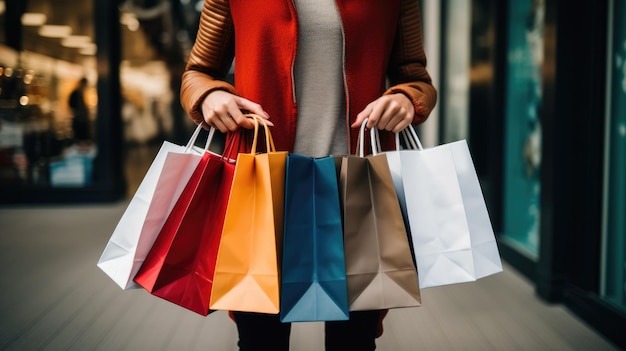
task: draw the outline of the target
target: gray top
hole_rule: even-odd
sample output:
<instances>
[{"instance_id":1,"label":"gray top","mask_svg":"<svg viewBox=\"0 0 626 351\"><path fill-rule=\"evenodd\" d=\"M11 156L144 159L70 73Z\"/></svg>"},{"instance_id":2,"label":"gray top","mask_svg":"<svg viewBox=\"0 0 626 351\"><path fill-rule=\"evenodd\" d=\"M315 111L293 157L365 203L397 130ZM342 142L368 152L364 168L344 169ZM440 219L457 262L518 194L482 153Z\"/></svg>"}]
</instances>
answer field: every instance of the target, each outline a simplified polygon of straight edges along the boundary
<instances>
[{"instance_id":1,"label":"gray top","mask_svg":"<svg viewBox=\"0 0 626 351\"><path fill-rule=\"evenodd\" d=\"M296 137L294 153L318 157L333 155L344 155L348 153L348 145L346 127L347 123L346 118L343 79L343 35L341 19L335 0L294 0L298 15L298 45L294 69L296 104L298 111Z\"/></svg>"}]
</instances>

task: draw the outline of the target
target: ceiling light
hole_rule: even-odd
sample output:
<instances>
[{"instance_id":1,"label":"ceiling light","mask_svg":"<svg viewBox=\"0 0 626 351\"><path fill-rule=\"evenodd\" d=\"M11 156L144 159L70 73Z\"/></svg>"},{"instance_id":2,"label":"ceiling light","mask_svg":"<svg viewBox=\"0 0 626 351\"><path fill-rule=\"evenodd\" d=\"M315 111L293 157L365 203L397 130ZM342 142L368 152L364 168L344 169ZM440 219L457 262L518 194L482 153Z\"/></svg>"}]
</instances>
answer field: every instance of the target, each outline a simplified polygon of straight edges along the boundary
<instances>
[{"instance_id":1,"label":"ceiling light","mask_svg":"<svg viewBox=\"0 0 626 351\"><path fill-rule=\"evenodd\" d=\"M91 44L91 38L88 36L83 36L73 35L64 38L61 43L62 46L72 48L81 48L87 46Z\"/></svg>"},{"instance_id":2,"label":"ceiling light","mask_svg":"<svg viewBox=\"0 0 626 351\"><path fill-rule=\"evenodd\" d=\"M80 54L88 56L92 56L96 54L97 50L97 46L94 44L90 44L90 45L80 48L79 51Z\"/></svg>"},{"instance_id":3,"label":"ceiling light","mask_svg":"<svg viewBox=\"0 0 626 351\"><path fill-rule=\"evenodd\" d=\"M70 36L72 30L70 26L62 25L44 25L40 27L38 32L40 36L51 38L64 38Z\"/></svg>"},{"instance_id":4,"label":"ceiling light","mask_svg":"<svg viewBox=\"0 0 626 351\"><path fill-rule=\"evenodd\" d=\"M130 31L135 31L139 28L140 24L137 18L133 13L125 12L121 15L120 22L123 24L127 26Z\"/></svg>"},{"instance_id":5,"label":"ceiling light","mask_svg":"<svg viewBox=\"0 0 626 351\"><path fill-rule=\"evenodd\" d=\"M22 106L27 106L29 102L29 97L25 95L24 95L19 98L19 104Z\"/></svg>"},{"instance_id":6,"label":"ceiling light","mask_svg":"<svg viewBox=\"0 0 626 351\"><path fill-rule=\"evenodd\" d=\"M23 80L26 85L27 85L31 84L34 78L34 77L33 73L29 71L24 77Z\"/></svg>"},{"instance_id":7,"label":"ceiling light","mask_svg":"<svg viewBox=\"0 0 626 351\"><path fill-rule=\"evenodd\" d=\"M47 19L46 15L42 13L28 13L28 12L22 14L21 21L22 25L27 26L39 26L44 25Z\"/></svg>"},{"instance_id":8,"label":"ceiling light","mask_svg":"<svg viewBox=\"0 0 626 351\"><path fill-rule=\"evenodd\" d=\"M0 15L4 14L6 10L6 6L5 1L0 1Z\"/></svg>"}]
</instances>

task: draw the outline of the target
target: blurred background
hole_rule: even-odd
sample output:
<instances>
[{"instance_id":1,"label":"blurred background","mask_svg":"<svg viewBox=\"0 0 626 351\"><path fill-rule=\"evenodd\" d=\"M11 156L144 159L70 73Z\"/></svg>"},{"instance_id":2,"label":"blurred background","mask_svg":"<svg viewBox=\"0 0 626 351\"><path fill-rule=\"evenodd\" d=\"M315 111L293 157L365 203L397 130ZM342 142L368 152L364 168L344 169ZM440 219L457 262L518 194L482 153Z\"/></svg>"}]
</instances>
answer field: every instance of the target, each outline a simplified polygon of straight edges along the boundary
<instances>
[{"instance_id":1,"label":"blurred background","mask_svg":"<svg viewBox=\"0 0 626 351\"><path fill-rule=\"evenodd\" d=\"M546 302L562 304L608 339L625 349L626 292L626 2L619 0L420 0L429 71L440 94L437 108L420 130L425 146L468 139L503 258L532 284L538 297ZM185 143L194 127L178 103L180 79L197 30L202 0L0 0L0 204L6 208L21 206L124 202L131 196L163 140ZM83 77L87 86L77 90ZM72 106L78 95L80 108Z\"/></svg>"}]
</instances>

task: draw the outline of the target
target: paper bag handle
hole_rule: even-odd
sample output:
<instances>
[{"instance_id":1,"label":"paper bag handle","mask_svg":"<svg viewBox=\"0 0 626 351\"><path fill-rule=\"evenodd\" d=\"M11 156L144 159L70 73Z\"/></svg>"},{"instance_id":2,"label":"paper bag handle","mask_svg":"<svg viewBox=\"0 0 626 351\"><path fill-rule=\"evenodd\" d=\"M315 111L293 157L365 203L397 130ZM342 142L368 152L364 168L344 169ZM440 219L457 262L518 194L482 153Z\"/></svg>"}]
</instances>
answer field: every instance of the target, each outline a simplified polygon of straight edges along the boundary
<instances>
[{"instance_id":1,"label":"paper bag handle","mask_svg":"<svg viewBox=\"0 0 626 351\"><path fill-rule=\"evenodd\" d=\"M397 133L395 133L395 137L396 151L401 149L400 137L401 135L406 145L407 145L412 149L422 149L419 139L415 142L412 137L407 136L407 129L411 129L416 138L418 137L410 124L409 126ZM370 129L370 136L372 147L372 154L376 155L382 151L380 140L379 130L376 128Z\"/></svg>"},{"instance_id":2,"label":"paper bag handle","mask_svg":"<svg viewBox=\"0 0 626 351\"><path fill-rule=\"evenodd\" d=\"M357 140L358 152L358 157L365 157L364 147L365 141L365 137L364 137L366 125L368 121L368 118L365 118L360 127L360 128ZM377 128L372 128L370 131L370 136L372 143L371 147L374 155L377 146L380 150L380 142L371 135L375 130L377 134Z\"/></svg>"},{"instance_id":3,"label":"paper bag handle","mask_svg":"<svg viewBox=\"0 0 626 351\"><path fill-rule=\"evenodd\" d=\"M203 128L203 123L199 123L201 124L198 124L191 137L187 144L186 144L184 152L188 152L195 144L200 133L200 132ZM207 152L213 139L215 132L215 128L211 127L210 126L209 133L209 134L206 141L204 149L204 152Z\"/></svg>"},{"instance_id":4,"label":"paper bag handle","mask_svg":"<svg viewBox=\"0 0 626 351\"><path fill-rule=\"evenodd\" d=\"M382 149L380 141L380 137L378 128L375 127L370 130L370 139L372 151L372 155L376 155L382 151Z\"/></svg>"},{"instance_id":5,"label":"paper bag handle","mask_svg":"<svg viewBox=\"0 0 626 351\"><path fill-rule=\"evenodd\" d=\"M406 145L407 145L413 149L422 150L423 150L422 144L413 126L409 124L409 126L401 131L402 132L405 139Z\"/></svg>"},{"instance_id":6,"label":"paper bag handle","mask_svg":"<svg viewBox=\"0 0 626 351\"><path fill-rule=\"evenodd\" d=\"M239 134L238 136L231 138L230 142L225 146L221 156L226 160L230 163L235 163L235 160L226 156L230 154L235 143L240 142L241 137ZM198 124L192 135L190 139L186 145L184 151L185 153L189 152L196 142L201 130L203 129L204 123L200 123L202 124ZM210 146L213 140L216 130L214 127L210 127L208 132L209 132L203 151L204 153L209 152ZM242 133L238 131L234 133Z\"/></svg>"},{"instance_id":7,"label":"paper bag handle","mask_svg":"<svg viewBox=\"0 0 626 351\"><path fill-rule=\"evenodd\" d=\"M401 149L400 137L402 137L407 149L418 150L424 150L421 143L413 126L409 124L406 128L395 134L396 151ZM370 137L372 148L372 154L376 155L382 151L380 140L379 130L376 128L372 128L370 131ZM359 146L362 147L361 143ZM360 133L360 138L362 135ZM360 131L362 133L364 132Z\"/></svg>"},{"instance_id":8,"label":"paper bag handle","mask_svg":"<svg viewBox=\"0 0 626 351\"><path fill-rule=\"evenodd\" d=\"M276 152L275 147L273 139L268 126L264 118L260 116L255 114L250 113L244 115L245 117L252 118L255 124L253 141L251 149L251 154L256 154L258 136L259 132L259 122L263 125L266 141L266 152Z\"/></svg>"},{"instance_id":9,"label":"paper bag handle","mask_svg":"<svg viewBox=\"0 0 626 351\"><path fill-rule=\"evenodd\" d=\"M423 150L422 144L415 131L415 129L410 123L406 128L395 134L396 142L396 150L400 150L402 148L400 142L400 137L404 140L404 144L408 150ZM380 144L380 135L377 128L372 128L370 131L370 138L372 145L372 154L376 155L382 151Z\"/></svg>"}]
</instances>

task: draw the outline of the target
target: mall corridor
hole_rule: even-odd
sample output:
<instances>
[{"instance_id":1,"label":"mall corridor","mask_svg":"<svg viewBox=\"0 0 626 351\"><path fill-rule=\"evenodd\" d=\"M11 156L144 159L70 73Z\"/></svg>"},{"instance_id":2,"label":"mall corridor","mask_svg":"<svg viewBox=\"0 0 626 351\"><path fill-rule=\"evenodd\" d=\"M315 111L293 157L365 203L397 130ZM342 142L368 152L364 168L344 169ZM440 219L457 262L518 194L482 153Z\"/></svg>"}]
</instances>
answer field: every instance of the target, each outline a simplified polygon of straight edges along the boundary
<instances>
[{"instance_id":1,"label":"mall corridor","mask_svg":"<svg viewBox=\"0 0 626 351\"><path fill-rule=\"evenodd\" d=\"M203 317L139 290L123 291L96 266L97 260L127 204L126 200L110 204L58 206L11 206L0 208L0 350L97 350L116 351L165 350L236 350L236 329L225 312L219 312ZM384 351L421 350L567 350L595 351L618 350L614 346L561 305L549 305L536 297L533 286L505 262L504 272L476 282L422 290L423 307L392 310L385 321L385 334L377 341L378 349ZM291 346L294 351L323 350L323 326L319 323L300 323L293 326ZM129 192L134 192L154 151L143 147L127 154L127 176L129 180Z\"/></svg>"}]
</instances>

